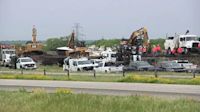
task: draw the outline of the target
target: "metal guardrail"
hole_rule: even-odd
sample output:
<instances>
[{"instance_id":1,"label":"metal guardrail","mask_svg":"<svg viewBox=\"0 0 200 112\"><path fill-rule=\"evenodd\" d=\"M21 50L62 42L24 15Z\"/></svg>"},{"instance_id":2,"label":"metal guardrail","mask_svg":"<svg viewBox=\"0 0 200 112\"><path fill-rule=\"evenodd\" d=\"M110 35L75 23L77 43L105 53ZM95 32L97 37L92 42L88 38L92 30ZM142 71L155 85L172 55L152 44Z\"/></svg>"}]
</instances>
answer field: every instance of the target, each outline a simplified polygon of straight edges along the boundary
<instances>
[{"instance_id":1,"label":"metal guardrail","mask_svg":"<svg viewBox=\"0 0 200 112\"><path fill-rule=\"evenodd\" d=\"M65 76L70 77L72 75L76 75L89 76L93 76L95 79L98 76L120 76L124 77L130 74L132 74L136 73L143 76L152 76L157 77L174 78L196 78L196 76L200 76L200 70L199 68L194 70L194 68L191 73L184 73L186 72L178 73L172 72L156 71L158 70L152 71L130 71L132 72L125 71L114 73L103 73L97 72L93 70L94 71L89 71L73 72L68 71L56 72L48 71L48 70L44 68L43 71L31 70L19 69L21 70L14 70L12 69L4 70L1 66L0 70L0 74L36 74L54 76Z\"/></svg>"}]
</instances>

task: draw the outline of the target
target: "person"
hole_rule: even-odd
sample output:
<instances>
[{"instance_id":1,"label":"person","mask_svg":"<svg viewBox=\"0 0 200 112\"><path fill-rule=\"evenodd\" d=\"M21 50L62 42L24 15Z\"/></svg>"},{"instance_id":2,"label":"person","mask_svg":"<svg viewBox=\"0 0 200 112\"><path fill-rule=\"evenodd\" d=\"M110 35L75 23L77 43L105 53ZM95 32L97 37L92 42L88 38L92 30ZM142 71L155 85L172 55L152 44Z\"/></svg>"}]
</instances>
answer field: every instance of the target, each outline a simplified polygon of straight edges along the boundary
<instances>
[{"instance_id":1,"label":"person","mask_svg":"<svg viewBox=\"0 0 200 112\"><path fill-rule=\"evenodd\" d=\"M160 52L161 52L161 48L159 44L157 44L157 51Z\"/></svg>"},{"instance_id":2,"label":"person","mask_svg":"<svg viewBox=\"0 0 200 112\"><path fill-rule=\"evenodd\" d=\"M155 57L157 55L156 51L157 53L157 49L155 45L153 45L152 52Z\"/></svg>"},{"instance_id":3,"label":"person","mask_svg":"<svg viewBox=\"0 0 200 112\"><path fill-rule=\"evenodd\" d=\"M198 45L198 48L200 48L200 42Z\"/></svg>"},{"instance_id":4,"label":"person","mask_svg":"<svg viewBox=\"0 0 200 112\"><path fill-rule=\"evenodd\" d=\"M178 53L181 54L183 53L183 48L179 47L177 50Z\"/></svg>"},{"instance_id":5,"label":"person","mask_svg":"<svg viewBox=\"0 0 200 112\"><path fill-rule=\"evenodd\" d=\"M143 54L146 54L147 50L145 46L144 46L142 50Z\"/></svg>"},{"instance_id":6,"label":"person","mask_svg":"<svg viewBox=\"0 0 200 112\"><path fill-rule=\"evenodd\" d=\"M171 54L174 55L175 55L176 51L175 47L173 50L172 48Z\"/></svg>"}]
</instances>

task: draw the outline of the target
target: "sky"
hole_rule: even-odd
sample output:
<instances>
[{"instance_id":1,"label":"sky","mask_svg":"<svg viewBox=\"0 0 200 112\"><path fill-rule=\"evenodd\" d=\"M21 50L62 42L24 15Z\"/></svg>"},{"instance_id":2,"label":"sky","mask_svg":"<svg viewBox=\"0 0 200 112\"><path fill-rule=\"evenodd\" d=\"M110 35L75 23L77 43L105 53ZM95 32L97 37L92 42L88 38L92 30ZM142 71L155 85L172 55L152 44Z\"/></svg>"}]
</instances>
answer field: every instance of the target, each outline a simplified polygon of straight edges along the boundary
<instances>
[{"instance_id":1,"label":"sky","mask_svg":"<svg viewBox=\"0 0 200 112\"><path fill-rule=\"evenodd\" d=\"M172 36L176 33L180 34L184 34L187 29L190 30L190 34L200 35L200 0L0 0L0 40L31 40L32 32L32 28L34 24L37 29L38 33L37 40L45 40L49 38L64 36L70 35L74 28L74 23L79 23L81 27L80 31L83 35L79 36L80 40L94 40L104 38L104 39L119 38L129 38L132 32L142 27L146 27L148 31L149 39L158 38L162 38L166 37L166 34Z\"/></svg>"}]
</instances>

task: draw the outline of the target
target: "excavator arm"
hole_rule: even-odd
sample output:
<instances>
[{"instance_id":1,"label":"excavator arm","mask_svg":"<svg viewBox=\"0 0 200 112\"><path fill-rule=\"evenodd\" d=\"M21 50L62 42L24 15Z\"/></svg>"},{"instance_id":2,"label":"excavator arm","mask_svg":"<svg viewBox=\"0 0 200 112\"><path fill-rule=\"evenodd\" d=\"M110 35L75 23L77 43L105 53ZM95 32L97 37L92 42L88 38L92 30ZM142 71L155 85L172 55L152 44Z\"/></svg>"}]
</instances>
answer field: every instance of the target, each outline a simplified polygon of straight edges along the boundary
<instances>
[{"instance_id":1,"label":"excavator arm","mask_svg":"<svg viewBox=\"0 0 200 112\"><path fill-rule=\"evenodd\" d=\"M132 46L134 46L138 44L138 40L141 40L142 41L141 45L142 43L142 46L146 46L147 47L149 43L147 29L144 27L140 29L133 32L131 35L130 39L128 40L128 44Z\"/></svg>"},{"instance_id":2,"label":"excavator arm","mask_svg":"<svg viewBox=\"0 0 200 112\"><path fill-rule=\"evenodd\" d=\"M73 31L67 45L69 48L74 49L75 47L75 35L74 31Z\"/></svg>"}]
</instances>

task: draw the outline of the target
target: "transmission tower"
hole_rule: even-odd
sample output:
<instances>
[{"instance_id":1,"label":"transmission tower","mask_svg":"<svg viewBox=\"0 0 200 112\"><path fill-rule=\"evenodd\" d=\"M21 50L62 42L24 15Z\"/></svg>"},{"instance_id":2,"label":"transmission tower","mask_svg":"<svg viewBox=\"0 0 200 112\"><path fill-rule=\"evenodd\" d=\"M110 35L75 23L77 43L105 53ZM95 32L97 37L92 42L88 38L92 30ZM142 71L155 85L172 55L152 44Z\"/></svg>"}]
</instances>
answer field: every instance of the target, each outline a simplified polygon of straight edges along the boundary
<instances>
[{"instance_id":1,"label":"transmission tower","mask_svg":"<svg viewBox=\"0 0 200 112\"><path fill-rule=\"evenodd\" d=\"M81 27L79 23L75 23L74 25L75 31L75 35L76 39L80 39L80 36L84 36L84 34L80 33L80 28L81 30L82 26Z\"/></svg>"}]
</instances>

